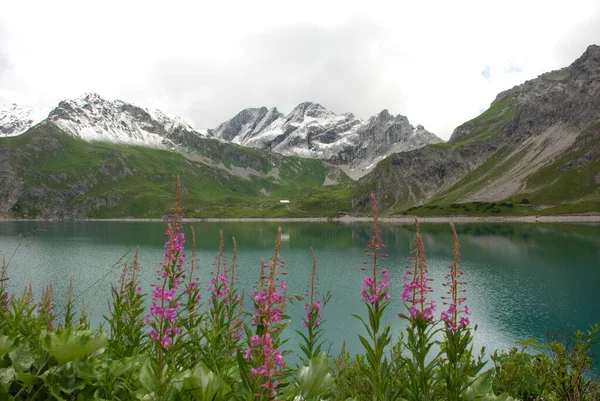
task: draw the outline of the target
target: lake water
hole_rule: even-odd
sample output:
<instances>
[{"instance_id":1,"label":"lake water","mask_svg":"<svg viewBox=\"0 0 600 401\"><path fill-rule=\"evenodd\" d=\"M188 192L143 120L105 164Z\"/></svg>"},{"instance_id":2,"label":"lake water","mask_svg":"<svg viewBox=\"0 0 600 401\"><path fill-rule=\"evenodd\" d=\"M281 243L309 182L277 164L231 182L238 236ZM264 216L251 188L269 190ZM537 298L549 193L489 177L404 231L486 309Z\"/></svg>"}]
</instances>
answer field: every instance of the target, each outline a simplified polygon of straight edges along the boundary
<instances>
[{"instance_id":1,"label":"lake water","mask_svg":"<svg viewBox=\"0 0 600 401\"><path fill-rule=\"evenodd\" d=\"M548 330L587 329L589 325L600 321L600 226L565 224L475 224L457 224L463 270L467 284L467 303L472 311L471 321L479 326L475 339L477 347L485 345L489 351L511 347L517 341L532 337L544 339ZM356 333L363 332L362 326L351 314L366 314L366 309L359 299L363 273L364 248L370 236L370 225L363 223L193 223L196 233L202 281L207 282L219 241L218 231L223 229L228 257L232 249L231 236L237 239L240 285L249 293L259 274L260 260L271 256L278 226L283 229L281 256L284 261L290 293L305 294L312 264L310 248L315 248L321 294L331 291L333 297L323 313L331 351L337 353L344 339L351 353L361 349ZM64 303L69 283L69 277L73 279L76 296L84 296L95 324L99 324L106 312L111 283L117 280L120 271L111 267L125 252L139 246L144 289L148 292L162 258L165 224L141 222L0 222L0 257L4 254L9 262L10 289L18 293L31 282L37 297L43 285L52 281L58 306ZM392 304L387 317L396 336L404 325L396 315L405 310L399 299L406 262L414 242L414 226L382 224L382 236L389 256L382 266L390 271ZM430 275L433 279L434 297L441 305L442 283L452 256L452 239L448 224L421 224ZM293 328L301 328L303 303L298 302L288 308ZM35 238L17 238L35 229ZM292 330L288 330L293 341L296 337Z\"/></svg>"}]
</instances>

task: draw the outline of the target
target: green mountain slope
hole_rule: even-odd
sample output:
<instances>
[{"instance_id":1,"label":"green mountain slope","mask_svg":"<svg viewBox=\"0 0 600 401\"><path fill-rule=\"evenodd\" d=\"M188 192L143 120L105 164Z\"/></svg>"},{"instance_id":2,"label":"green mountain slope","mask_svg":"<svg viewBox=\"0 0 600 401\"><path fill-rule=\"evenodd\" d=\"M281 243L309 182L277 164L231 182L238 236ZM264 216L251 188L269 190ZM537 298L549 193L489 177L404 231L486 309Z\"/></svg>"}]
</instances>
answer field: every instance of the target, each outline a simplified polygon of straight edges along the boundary
<instances>
[{"instance_id":1,"label":"green mountain slope","mask_svg":"<svg viewBox=\"0 0 600 401\"><path fill-rule=\"evenodd\" d=\"M375 191L389 214L406 212L425 215L466 214L472 215L503 214L507 215L591 212L600 211L600 46L590 46L585 53L569 67L546 74L499 94L487 111L456 128L448 143L431 145L411 152L393 155L379 164L371 173L360 180L353 200L354 204L366 207L369 193Z\"/></svg>"},{"instance_id":2,"label":"green mountain slope","mask_svg":"<svg viewBox=\"0 0 600 401\"><path fill-rule=\"evenodd\" d=\"M340 212L349 212L349 179L338 169L315 160L287 157L232 145L209 139L203 140L196 151L179 152L134 146L84 142L62 131L50 123L44 123L17 137L0 138L0 187L5 188L0 195L0 213L5 217L60 218L160 217L164 215L172 203L176 175L180 176L183 188L186 217L268 217L291 216L335 216ZM327 176L337 178L340 183L336 186L322 186ZM279 199L290 199L290 205L281 205Z\"/></svg>"}]
</instances>

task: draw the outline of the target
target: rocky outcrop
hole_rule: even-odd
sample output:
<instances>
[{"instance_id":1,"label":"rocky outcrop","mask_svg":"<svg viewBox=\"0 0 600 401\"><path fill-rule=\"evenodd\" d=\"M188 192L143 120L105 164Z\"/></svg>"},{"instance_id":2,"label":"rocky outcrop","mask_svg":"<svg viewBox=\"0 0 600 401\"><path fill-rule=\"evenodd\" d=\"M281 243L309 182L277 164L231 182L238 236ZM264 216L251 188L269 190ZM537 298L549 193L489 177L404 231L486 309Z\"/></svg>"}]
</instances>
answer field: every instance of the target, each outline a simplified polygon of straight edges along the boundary
<instances>
[{"instance_id":1,"label":"rocky outcrop","mask_svg":"<svg viewBox=\"0 0 600 401\"><path fill-rule=\"evenodd\" d=\"M276 108L268 109L264 107L244 110L232 119L225 122L212 132L217 137L246 146L271 150L284 155L291 155L309 158L314 158L346 166L346 170L351 176L360 177L373 168L378 161L393 153L404 152L433 143L438 143L442 140L425 130L422 126L413 127L405 116L393 116L386 109L364 122L350 113L338 115L328 110L318 103L304 102L295 107L287 116L279 113Z\"/></svg>"}]
</instances>

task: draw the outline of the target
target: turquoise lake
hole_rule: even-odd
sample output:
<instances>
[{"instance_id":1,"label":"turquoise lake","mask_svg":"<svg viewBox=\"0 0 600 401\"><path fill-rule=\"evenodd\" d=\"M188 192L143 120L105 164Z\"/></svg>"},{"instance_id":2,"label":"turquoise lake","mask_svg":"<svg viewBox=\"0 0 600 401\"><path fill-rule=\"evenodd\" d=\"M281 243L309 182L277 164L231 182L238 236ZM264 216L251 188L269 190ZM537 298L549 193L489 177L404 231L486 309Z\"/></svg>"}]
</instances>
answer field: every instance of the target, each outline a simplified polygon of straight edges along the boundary
<instances>
[{"instance_id":1,"label":"turquoise lake","mask_svg":"<svg viewBox=\"0 0 600 401\"><path fill-rule=\"evenodd\" d=\"M533 337L544 341L548 330L587 329L591 324L600 322L600 226L577 224L470 224L457 224L462 264L467 284L467 303L472 311L471 321L479 326L475 336L477 347L486 346L488 352L513 346L517 341ZM206 287L219 241L219 229L224 232L228 261L232 248L231 236L237 239L239 283L249 294L259 275L261 258L268 260L272 253L278 227L283 227L281 257L286 263L288 293L305 294L312 264L310 248L315 249L321 295L331 290L332 297L324 312L327 340L333 354L338 352L344 339L350 352L361 351L357 334L364 332L361 323L350 314L366 314L366 309L359 299L365 246L370 237L370 223L274 223L204 222L186 224L188 255L191 244L190 225L195 227L202 281ZM64 304L69 283L69 277L73 279L76 297L85 297L94 324L99 325L107 311L111 283L116 282L121 270L112 267L127 251L139 246L144 291L149 292L163 254L165 224L144 222L0 222L0 258L3 254L9 263L9 288L19 294L27 284L32 283L35 295L39 296L42 284L53 283L58 312ZM414 243L415 226L383 224L381 232L389 256L382 266L390 272L392 304L387 317L396 338L403 325L397 314L406 310L399 300L405 267ZM448 224L421 224L430 276L434 279L432 297L441 305L442 283L452 256L452 238ZM301 328L303 302L296 302L288 307L292 329ZM290 348L297 337L293 330L286 330L291 338ZM33 236L20 236L37 229Z\"/></svg>"}]
</instances>

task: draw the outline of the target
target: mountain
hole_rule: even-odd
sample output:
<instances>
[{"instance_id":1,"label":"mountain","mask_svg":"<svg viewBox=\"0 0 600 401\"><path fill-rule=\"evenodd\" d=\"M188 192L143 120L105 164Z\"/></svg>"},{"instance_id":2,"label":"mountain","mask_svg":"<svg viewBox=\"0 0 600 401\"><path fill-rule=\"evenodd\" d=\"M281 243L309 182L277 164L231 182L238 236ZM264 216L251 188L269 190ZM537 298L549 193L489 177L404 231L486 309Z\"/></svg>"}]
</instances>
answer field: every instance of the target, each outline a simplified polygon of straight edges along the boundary
<instances>
[{"instance_id":1,"label":"mountain","mask_svg":"<svg viewBox=\"0 0 600 401\"><path fill-rule=\"evenodd\" d=\"M314 215L335 216L342 211L350 212L349 205L331 199L329 195L339 192L345 200L349 195L347 187L351 181L339 168L318 161L284 156L276 153L244 147L214 138L206 131L195 130L180 119L168 116L157 110L145 109L119 100L109 101L96 94L86 94L76 99L62 101L44 119L21 134L0 138L0 218L80 219L90 217L161 217L168 211L172 202L176 175L181 177L186 199L186 216L191 217L212 217L236 214L240 216L273 217L284 215ZM20 117L28 115L15 105L9 109L12 121L24 121L31 126L34 122ZM291 198L294 202L282 206L278 200ZM343 183L336 189L330 188L337 183ZM24 128L26 123L12 124Z\"/></svg>"},{"instance_id":2,"label":"mountain","mask_svg":"<svg viewBox=\"0 0 600 401\"><path fill-rule=\"evenodd\" d=\"M178 117L170 117L158 110L144 109L129 103L118 100L110 101L92 93L83 95L76 99L61 101L56 108L49 113L48 118L54 125L63 130L86 141L97 141L155 147L174 147L176 138L182 135L189 135L203 137L207 135L206 131L197 131Z\"/></svg>"},{"instance_id":3,"label":"mountain","mask_svg":"<svg viewBox=\"0 0 600 401\"><path fill-rule=\"evenodd\" d=\"M516 212L518 204L522 213L540 213L600 210L600 46L592 45L570 66L540 76L499 94L487 111L456 128L448 142L431 145L399 155L393 155L383 161L370 173L359 180L353 203L355 207L367 207L369 192L375 191L385 207L398 211L413 207L410 213L471 213L485 206L498 213L504 213L499 204Z\"/></svg>"},{"instance_id":4,"label":"mountain","mask_svg":"<svg viewBox=\"0 0 600 401\"><path fill-rule=\"evenodd\" d=\"M0 105L0 137L7 136L14 136L22 134L34 125L45 119L48 115L48 110L35 108L26 106L19 106L15 104L9 105Z\"/></svg>"},{"instance_id":5,"label":"mountain","mask_svg":"<svg viewBox=\"0 0 600 401\"><path fill-rule=\"evenodd\" d=\"M333 216L350 212L349 196L351 180L338 169L315 160L283 156L275 153L242 147L214 139L195 137L196 149L180 148L176 151L128 144L97 141L88 142L60 128L48 118L19 136L0 138L0 218L80 219L85 218L134 217L159 218L167 214L173 204L176 176L181 177L186 217L236 217ZM292 200L289 204L281 205L279 199ZM335 188L328 186L340 182Z\"/></svg>"},{"instance_id":6,"label":"mountain","mask_svg":"<svg viewBox=\"0 0 600 401\"><path fill-rule=\"evenodd\" d=\"M367 173L380 160L394 153L404 152L419 148L429 144L442 142L442 140L419 125L415 127L411 125L406 117L401 115L393 116L386 109L366 121L356 118L352 113L335 114L317 103L305 102L295 107L289 114L284 115L275 108L250 108L244 110L212 131L216 137L242 145L260 149L268 149L284 155L291 155L322 160L346 167L345 170L349 175L357 178Z\"/></svg>"},{"instance_id":7,"label":"mountain","mask_svg":"<svg viewBox=\"0 0 600 401\"><path fill-rule=\"evenodd\" d=\"M392 115L385 110L363 122L350 114L336 114L315 103L302 103L286 116L274 108L247 109L213 130L198 131L179 119L121 101L108 101L96 95L87 95L62 102L37 124L16 106L11 109L11 137L0 137L0 217L76 218L95 217L160 217L168 210L173 198L175 176L181 176L187 217L268 217L333 216L368 213L371 193L376 193L383 214L446 215L450 214L493 215L549 214L600 211L600 46L591 46L569 67L545 74L501 93L484 113L456 128L448 142L437 142L423 127L410 125L406 117ZM358 180L353 182L340 167L354 174L388 154L399 150L380 161ZM24 134L13 135L28 124L32 126Z\"/></svg>"},{"instance_id":8,"label":"mountain","mask_svg":"<svg viewBox=\"0 0 600 401\"><path fill-rule=\"evenodd\" d=\"M297 106L286 116L274 108L251 108L243 110L231 119L221 124L215 129L196 130L178 117L171 117L158 110L147 109L119 100L107 100L95 93L87 93L75 99L61 101L50 113L39 114L34 110L13 105L0 111L3 134L17 135L22 133L45 117L58 128L84 140L138 145L157 148L174 149L181 146L194 148L198 146L198 139L212 137L247 147L273 151L283 155L323 160L340 166L352 177L357 178L365 174L379 161L392 153L403 152L441 141L437 136L428 132L421 126L413 127L405 116L394 116L385 110L365 121L356 118L350 113L338 115L316 103L306 102Z\"/></svg>"}]
</instances>

